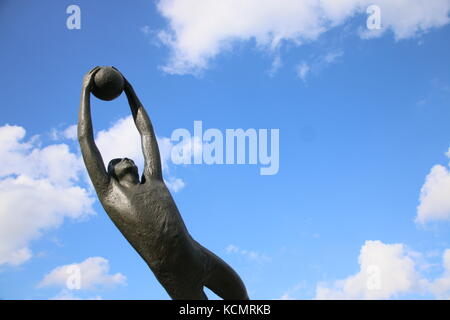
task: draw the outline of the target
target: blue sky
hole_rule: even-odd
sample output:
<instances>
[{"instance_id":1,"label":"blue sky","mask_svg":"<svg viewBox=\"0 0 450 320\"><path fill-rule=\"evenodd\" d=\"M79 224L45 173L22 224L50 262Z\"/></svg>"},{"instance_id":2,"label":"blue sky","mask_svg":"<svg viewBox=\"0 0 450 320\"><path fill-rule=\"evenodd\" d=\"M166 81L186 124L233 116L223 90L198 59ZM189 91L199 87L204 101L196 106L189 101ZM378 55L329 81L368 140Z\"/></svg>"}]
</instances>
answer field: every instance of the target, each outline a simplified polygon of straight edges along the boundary
<instances>
[{"instance_id":1,"label":"blue sky","mask_svg":"<svg viewBox=\"0 0 450 320\"><path fill-rule=\"evenodd\" d=\"M244 9L235 1L203 1L197 6L191 0L151 1L17 1L4 0L0 5L0 35L3 44L0 53L0 98L2 102L0 128L0 222L0 299L100 298L105 299L169 299L150 271L108 218L92 192L80 161L78 145L69 127L76 124L82 76L95 65L114 65L129 79L150 115L157 134L170 147L171 132L182 127L192 132L194 121L201 120L205 129L279 129L279 172L271 176L259 175L259 165L176 165L165 159L167 183L178 181L178 186L171 191L192 236L227 261L241 275L252 299L375 298L450 298L450 242L450 176L447 165L450 140L450 53L449 0L438 0L435 7L427 7L420 1L374 1L381 9L382 31L366 31L366 1L358 0L344 8L342 3L284 0L276 11L272 1L258 7L253 0ZM124 95L109 103L92 98L95 132L103 131L103 153L128 152L133 156L140 141L114 141L114 131L129 129L129 110ZM82 263L82 270L96 270L80 290L68 289L59 267ZM68 30L66 8L74 3L81 8L81 30ZM373 290L366 286L371 274L366 267L375 265L381 273L380 286ZM49 203L52 191L59 202L55 208ZM52 167L62 169L54 173L46 164L53 158Z\"/></svg>"}]
</instances>

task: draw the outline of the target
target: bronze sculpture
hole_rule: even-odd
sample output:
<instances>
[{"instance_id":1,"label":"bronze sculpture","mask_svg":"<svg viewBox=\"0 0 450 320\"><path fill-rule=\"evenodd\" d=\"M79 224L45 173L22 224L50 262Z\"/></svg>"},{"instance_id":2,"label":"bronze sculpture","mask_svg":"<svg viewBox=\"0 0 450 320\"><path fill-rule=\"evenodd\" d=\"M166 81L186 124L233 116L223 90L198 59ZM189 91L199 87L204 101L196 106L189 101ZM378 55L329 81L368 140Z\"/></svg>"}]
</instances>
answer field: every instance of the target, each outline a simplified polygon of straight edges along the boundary
<instances>
[{"instance_id":1,"label":"bronze sculpture","mask_svg":"<svg viewBox=\"0 0 450 320\"><path fill-rule=\"evenodd\" d=\"M115 225L148 265L172 299L207 299L203 289L204 285L223 299L249 299L243 282L234 270L220 258L194 240L189 233L174 201L163 180L159 150L152 124L145 110L129 82L123 77L123 88L127 97L135 124L140 134L145 164L141 179L139 179L138 169L132 160L125 158L111 160L106 171L100 152L95 144L90 111L90 94L94 88L94 77L101 67L95 67L84 76L82 89L78 123L78 138L86 167L101 204Z\"/></svg>"}]
</instances>

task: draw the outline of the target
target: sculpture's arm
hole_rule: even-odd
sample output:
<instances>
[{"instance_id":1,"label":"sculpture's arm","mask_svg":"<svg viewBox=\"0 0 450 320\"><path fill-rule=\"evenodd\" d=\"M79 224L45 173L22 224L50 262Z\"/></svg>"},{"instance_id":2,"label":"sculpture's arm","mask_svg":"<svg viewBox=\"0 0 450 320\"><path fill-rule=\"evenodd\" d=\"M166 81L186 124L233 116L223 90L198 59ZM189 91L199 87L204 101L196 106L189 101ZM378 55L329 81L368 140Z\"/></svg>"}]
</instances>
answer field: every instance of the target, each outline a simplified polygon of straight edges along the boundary
<instances>
[{"instance_id":1,"label":"sculpture's arm","mask_svg":"<svg viewBox=\"0 0 450 320\"><path fill-rule=\"evenodd\" d=\"M151 177L162 180L162 172L160 154L158 145L151 121L145 109L141 103L130 83L124 78L125 82L124 90L126 94L134 121L137 128L140 133L143 153L145 162L144 171L144 177L149 178Z\"/></svg>"},{"instance_id":2,"label":"sculpture's arm","mask_svg":"<svg viewBox=\"0 0 450 320\"><path fill-rule=\"evenodd\" d=\"M84 78L83 83L78 120L78 138L83 158L91 180L98 194L105 191L109 185L110 178L105 168L102 157L95 143L94 138L91 115L90 104L90 94L93 84L93 77L100 68L96 67L89 72Z\"/></svg>"}]
</instances>

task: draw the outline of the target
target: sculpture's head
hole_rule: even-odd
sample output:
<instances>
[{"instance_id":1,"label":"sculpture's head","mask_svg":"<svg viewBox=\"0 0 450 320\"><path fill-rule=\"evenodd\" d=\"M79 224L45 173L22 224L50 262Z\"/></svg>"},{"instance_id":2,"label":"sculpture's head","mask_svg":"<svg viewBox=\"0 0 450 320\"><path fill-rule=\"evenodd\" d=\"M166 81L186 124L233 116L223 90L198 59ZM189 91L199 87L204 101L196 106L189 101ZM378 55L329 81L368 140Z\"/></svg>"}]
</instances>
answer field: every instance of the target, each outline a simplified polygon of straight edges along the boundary
<instances>
[{"instance_id":1,"label":"sculpture's head","mask_svg":"<svg viewBox=\"0 0 450 320\"><path fill-rule=\"evenodd\" d=\"M139 180L138 169L133 160L126 158L117 158L110 161L108 167L108 174L118 180L120 180L127 175L131 175L138 180Z\"/></svg>"}]
</instances>

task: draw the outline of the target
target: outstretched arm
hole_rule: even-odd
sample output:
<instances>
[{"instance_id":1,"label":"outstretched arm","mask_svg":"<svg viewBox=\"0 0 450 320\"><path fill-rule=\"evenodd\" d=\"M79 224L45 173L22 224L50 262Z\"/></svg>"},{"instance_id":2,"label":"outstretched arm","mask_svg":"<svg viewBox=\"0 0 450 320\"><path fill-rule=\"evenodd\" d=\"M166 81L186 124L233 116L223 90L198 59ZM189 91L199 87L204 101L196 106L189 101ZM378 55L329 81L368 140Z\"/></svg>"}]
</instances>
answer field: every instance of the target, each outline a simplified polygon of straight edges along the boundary
<instances>
[{"instance_id":1,"label":"outstretched arm","mask_svg":"<svg viewBox=\"0 0 450 320\"><path fill-rule=\"evenodd\" d=\"M145 162L144 171L144 177L149 178L151 177L162 180L162 173L159 149L153 127L148 115L145 109L138 98L130 83L124 78L125 82L124 90L127 96L133 118L136 126L141 136L142 148Z\"/></svg>"},{"instance_id":2,"label":"outstretched arm","mask_svg":"<svg viewBox=\"0 0 450 320\"><path fill-rule=\"evenodd\" d=\"M91 180L98 194L105 192L109 184L110 179L105 168L102 157L95 143L92 125L90 105L90 94L93 84L93 78L95 74L99 69L97 66L86 74L83 80L83 86L81 96L80 107L78 121L78 138L83 158Z\"/></svg>"}]
</instances>

